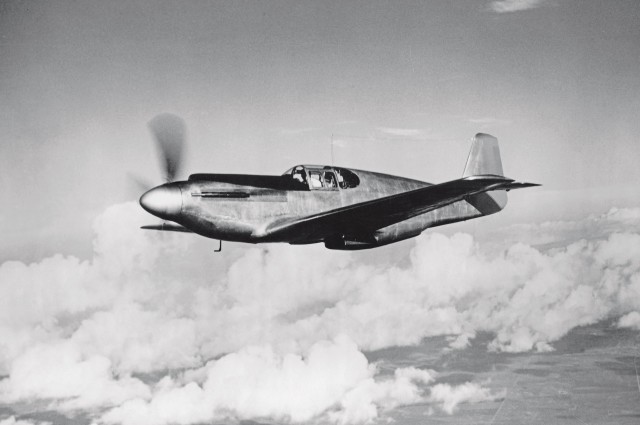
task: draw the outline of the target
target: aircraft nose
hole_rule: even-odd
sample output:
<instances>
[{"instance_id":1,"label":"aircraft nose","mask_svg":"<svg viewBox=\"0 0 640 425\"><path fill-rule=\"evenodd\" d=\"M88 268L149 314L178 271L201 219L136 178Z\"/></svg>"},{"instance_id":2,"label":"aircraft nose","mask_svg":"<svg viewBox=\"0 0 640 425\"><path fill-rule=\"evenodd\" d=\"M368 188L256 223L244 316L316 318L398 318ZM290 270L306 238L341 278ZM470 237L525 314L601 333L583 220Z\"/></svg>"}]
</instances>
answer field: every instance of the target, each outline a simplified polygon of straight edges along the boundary
<instances>
[{"instance_id":1,"label":"aircraft nose","mask_svg":"<svg viewBox=\"0 0 640 425\"><path fill-rule=\"evenodd\" d=\"M180 213L182 209L182 200L181 191L179 187L167 185L163 185L152 189L143 194L139 201L141 206L150 213L161 218L170 219Z\"/></svg>"}]
</instances>

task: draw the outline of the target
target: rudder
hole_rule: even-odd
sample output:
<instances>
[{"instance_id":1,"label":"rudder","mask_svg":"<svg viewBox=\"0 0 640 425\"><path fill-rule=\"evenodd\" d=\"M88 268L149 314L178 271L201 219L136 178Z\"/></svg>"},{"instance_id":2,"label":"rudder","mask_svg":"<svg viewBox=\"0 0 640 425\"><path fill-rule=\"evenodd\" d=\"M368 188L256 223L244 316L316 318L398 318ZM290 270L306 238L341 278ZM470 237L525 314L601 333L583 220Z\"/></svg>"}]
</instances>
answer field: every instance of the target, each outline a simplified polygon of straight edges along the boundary
<instances>
[{"instance_id":1,"label":"rudder","mask_svg":"<svg viewBox=\"0 0 640 425\"><path fill-rule=\"evenodd\" d=\"M474 137L471 149L463 173L463 177L478 175L496 175L503 176L503 171L497 137L496 138L488 134L478 133Z\"/></svg>"},{"instance_id":2,"label":"rudder","mask_svg":"<svg viewBox=\"0 0 640 425\"><path fill-rule=\"evenodd\" d=\"M503 176L503 171L498 142L497 138L488 134L478 133L474 137L462 177L467 177L477 175L494 175ZM470 197L466 200L484 215L489 215L497 212L503 209L507 203L507 193L503 190L498 190L477 194Z\"/></svg>"}]
</instances>

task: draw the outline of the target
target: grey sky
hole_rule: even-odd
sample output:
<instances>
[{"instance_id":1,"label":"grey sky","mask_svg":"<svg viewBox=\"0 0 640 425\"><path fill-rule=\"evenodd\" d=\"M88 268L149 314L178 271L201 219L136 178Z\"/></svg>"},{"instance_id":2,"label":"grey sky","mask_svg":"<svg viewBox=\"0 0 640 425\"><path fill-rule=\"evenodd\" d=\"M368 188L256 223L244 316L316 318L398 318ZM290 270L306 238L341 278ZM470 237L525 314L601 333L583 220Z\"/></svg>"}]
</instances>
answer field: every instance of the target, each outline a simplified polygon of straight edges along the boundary
<instances>
[{"instance_id":1,"label":"grey sky","mask_svg":"<svg viewBox=\"0 0 640 425\"><path fill-rule=\"evenodd\" d=\"M336 163L434 181L456 178L461 174L471 135L481 130L499 137L506 175L545 184L536 193L515 195L503 218L512 221L536 208L536 219L551 219L571 207L559 203L565 194L582 210L636 203L633 187L640 179L640 145L636 139L640 129L640 4L636 1L559 1L519 2L523 7L507 11L490 2L449 1L417 2L185 2L144 1L128 2L65 2L5 1L0 4L0 165L2 169L0 225L3 241L0 258L32 258L52 252L80 253L89 246L91 220L107 206L135 196L126 178L128 171L160 183L155 154L145 123L157 113L168 111L183 116L189 127L188 172L279 173L297 163L330 163L329 139L334 134Z\"/></svg>"}]
</instances>

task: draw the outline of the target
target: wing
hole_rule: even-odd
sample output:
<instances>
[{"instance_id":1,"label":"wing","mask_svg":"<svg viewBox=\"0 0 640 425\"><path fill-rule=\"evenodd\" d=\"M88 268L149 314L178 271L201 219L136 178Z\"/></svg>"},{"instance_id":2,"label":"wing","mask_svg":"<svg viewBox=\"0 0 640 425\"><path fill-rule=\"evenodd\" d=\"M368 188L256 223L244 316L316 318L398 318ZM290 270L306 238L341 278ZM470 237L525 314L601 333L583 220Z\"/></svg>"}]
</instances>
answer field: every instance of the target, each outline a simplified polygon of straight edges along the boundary
<instances>
[{"instance_id":1,"label":"wing","mask_svg":"<svg viewBox=\"0 0 640 425\"><path fill-rule=\"evenodd\" d=\"M164 222L164 223L156 225L146 225L141 227L141 229L151 230L168 231L188 233L193 233L191 230L177 224Z\"/></svg>"},{"instance_id":2,"label":"wing","mask_svg":"<svg viewBox=\"0 0 640 425\"><path fill-rule=\"evenodd\" d=\"M282 240L319 240L326 237L338 234L372 231L442 207L464 199L468 196L492 190L508 190L529 187L539 185L530 183L520 183L502 176L486 175L468 177L368 201L304 217L286 218L272 224L265 230L270 238Z\"/></svg>"}]
</instances>

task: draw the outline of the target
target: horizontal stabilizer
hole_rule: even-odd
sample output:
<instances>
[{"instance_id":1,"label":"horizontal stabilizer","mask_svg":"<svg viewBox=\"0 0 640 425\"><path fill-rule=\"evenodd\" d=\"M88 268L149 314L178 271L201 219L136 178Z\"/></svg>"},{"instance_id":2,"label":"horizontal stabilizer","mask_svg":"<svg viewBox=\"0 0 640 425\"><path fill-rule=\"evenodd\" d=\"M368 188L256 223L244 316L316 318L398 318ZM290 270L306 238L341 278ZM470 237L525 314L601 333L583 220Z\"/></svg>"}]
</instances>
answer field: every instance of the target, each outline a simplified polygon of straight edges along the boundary
<instances>
[{"instance_id":1,"label":"horizontal stabilizer","mask_svg":"<svg viewBox=\"0 0 640 425\"><path fill-rule=\"evenodd\" d=\"M503 188L506 190L518 189L532 187L541 186L540 184L524 182L512 182L507 185Z\"/></svg>"},{"instance_id":2,"label":"horizontal stabilizer","mask_svg":"<svg viewBox=\"0 0 640 425\"><path fill-rule=\"evenodd\" d=\"M493 179L496 181L501 181L502 183L499 188L496 188L496 190L507 190L525 188L530 187L541 186L540 184L524 182L517 182L514 180L507 177L489 174L484 175L473 175L461 178L461 180L465 181L469 181L480 180L480 181Z\"/></svg>"},{"instance_id":3,"label":"horizontal stabilizer","mask_svg":"<svg viewBox=\"0 0 640 425\"><path fill-rule=\"evenodd\" d=\"M172 223L163 223L156 225L146 225L141 227L142 229L151 230L168 231L188 233L193 233L192 231L180 225Z\"/></svg>"}]
</instances>

